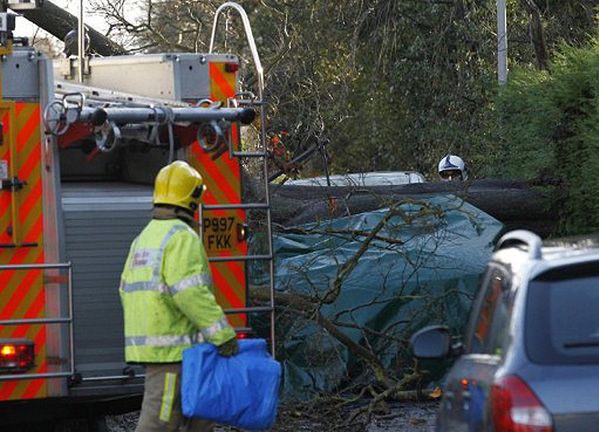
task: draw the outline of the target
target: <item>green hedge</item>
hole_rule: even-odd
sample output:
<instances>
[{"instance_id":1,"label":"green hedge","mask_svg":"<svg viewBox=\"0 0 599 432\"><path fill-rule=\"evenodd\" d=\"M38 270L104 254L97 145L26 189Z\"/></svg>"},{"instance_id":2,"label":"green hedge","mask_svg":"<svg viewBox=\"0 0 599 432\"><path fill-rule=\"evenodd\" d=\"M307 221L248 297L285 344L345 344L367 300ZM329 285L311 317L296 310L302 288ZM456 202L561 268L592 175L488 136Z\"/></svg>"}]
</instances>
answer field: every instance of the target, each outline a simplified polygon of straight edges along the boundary
<instances>
[{"instance_id":1,"label":"green hedge","mask_svg":"<svg viewBox=\"0 0 599 432\"><path fill-rule=\"evenodd\" d=\"M493 165L497 173L507 177L554 178L561 181L559 187L551 189L552 201L560 211L559 234L578 234L599 231L599 103L597 97L599 90L599 42L595 41L585 48L563 46L553 60L550 72L524 68L512 71L508 85L499 92L496 105L501 146Z\"/></svg>"}]
</instances>

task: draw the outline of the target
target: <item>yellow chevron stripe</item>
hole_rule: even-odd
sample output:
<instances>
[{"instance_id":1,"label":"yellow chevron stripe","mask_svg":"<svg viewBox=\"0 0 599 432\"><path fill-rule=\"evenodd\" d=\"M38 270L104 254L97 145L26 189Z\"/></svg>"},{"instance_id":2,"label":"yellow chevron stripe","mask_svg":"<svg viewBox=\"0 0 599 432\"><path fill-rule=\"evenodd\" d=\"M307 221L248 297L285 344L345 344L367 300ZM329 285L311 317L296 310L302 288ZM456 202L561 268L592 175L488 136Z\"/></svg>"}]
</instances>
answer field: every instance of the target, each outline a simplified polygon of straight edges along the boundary
<instances>
[{"instance_id":1,"label":"yellow chevron stripe","mask_svg":"<svg viewBox=\"0 0 599 432\"><path fill-rule=\"evenodd\" d=\"M188 154L188 159L193 166L200 171L204 178L207 187L217 203L230 203L234 198L237 202L241 202L241 191L240 164L237 158L230 159L228 153L222 155L216 160L212 160L195 147ZM232 306L226 295L224 294L225 290L239 300L238 304L246 305L246 293L245 280L239 281L230 271L226 263L212 263L211 268L221 276L220 282L228 286L224 288L216 286L216 294L217 300L221 306L228 308ZM236 85L236 75L224 72L224 63L211 64L211 68L216 68L219 73L218 77L211 76L210 83L210 94L212 99L226 102L227 97L234 96ZM202 216L207 218L216 217L234 217L237 222L243 223L245 219L244 212L230 211L222 211L218 212L206 211ZM233 326L247 326L247 317L244 313L236 316L227 316ZM232 248L228 251L233 255L240 255L244 253L242 245L234 238L232 242ZM209 251L209 256L223 255L219 251ZM241 262L240 266L245 276L245 263ZM220 88L219 83L223 83L223 78L225 88ZM235 148L239 149L239 143L236 139ZM192 146L199 146L195 142Z\"/></svg>"},{"instance_id":2,"label":"yellow chevron stripe","mask_svg":"<svg viewBox=\"0 0 599 432\"><path fill-rule=\"evenodd\" d=\"M245 287L240 285L236 278L232 275L229 269L225 263L214 263L215 267L217 267L219 271L222 276L227 282L232 291L235 293L238 298L243 298L245 295ZM226 303L231 306L228 302Z\"/></svg>"},{"instance_id":3,"label":"yellow chevron stripe","mask_svg":"<svg viewBox=\"0 0 599 432\"><path fill-rule=\"evenodd\" d=\"M37 182L41 182L41 139L38 103L18 103L18 114L9 125L11 140L5 135L5 145L0 151L0 159L12 159L14 163L13 170L15 176L26 163L31 167L31 174L25 180L28 184L16 194L15 207L19 209L33 193L33 188ZM44 303L40 304L38 300L45 301L44 295L43 272L37 271L31 280L26 282L27 272L19 271L13 273L11 277L6 273L0 276L0 281L5 282L0 290L0 310L10 306L12 297L23 296L11 315L15 318L29 316L44 317ZM46 369L45 326L36 325L34 326L14 326L0 329L0 337L18 336L36 341L36 366L31 372L35 373ZM30 208L30 212L21 225L15 208L14 216L3 214L0 218L0 232L5 231L10 226L14 226L19 234L17 241L22 241L32 229L37 229L42 217L42 200L41 195ZM0 398L7 398L11 400L34 397L44 397L47 393L47 386L45 382L28 380L15 383L5 382L0 384ZM32 263L43 260L42 232L32 240L38 243L38 247L7 249L0 249L0 263ZM16 139L24 128L28 128L20 138L27 141L17 143ZM3 190L2 194L12 193ZM0 109L5 105L0 102Z\"/></svg>"}]
</instances>

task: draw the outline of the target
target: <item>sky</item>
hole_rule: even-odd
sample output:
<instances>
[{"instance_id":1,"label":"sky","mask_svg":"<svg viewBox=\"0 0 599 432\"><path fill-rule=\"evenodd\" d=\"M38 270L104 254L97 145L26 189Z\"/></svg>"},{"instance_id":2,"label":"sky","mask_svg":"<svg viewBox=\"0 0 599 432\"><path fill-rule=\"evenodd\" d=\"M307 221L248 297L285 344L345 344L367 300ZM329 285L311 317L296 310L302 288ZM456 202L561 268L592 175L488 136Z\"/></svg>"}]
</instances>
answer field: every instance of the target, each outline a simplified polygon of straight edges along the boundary
<instances>
[{"instance_id":1,"label":"sky","mask_svg":"<svg viewBox=\"0 0 599 432\"><path fill-rule=\"evenodd\" d=\"M97 30L103 33L108 29L105 22L101 17L94 15L88 1L84 0L85 20L86 23ZM16 28L14 32L14 36L23 36L31 38L39 31L38 27L28 21L23 17L17 17L16 24ZM79 8L80 0L50 0L56 5L65 9L75 16L79 17Z\"/></svg>"}]
</instances>

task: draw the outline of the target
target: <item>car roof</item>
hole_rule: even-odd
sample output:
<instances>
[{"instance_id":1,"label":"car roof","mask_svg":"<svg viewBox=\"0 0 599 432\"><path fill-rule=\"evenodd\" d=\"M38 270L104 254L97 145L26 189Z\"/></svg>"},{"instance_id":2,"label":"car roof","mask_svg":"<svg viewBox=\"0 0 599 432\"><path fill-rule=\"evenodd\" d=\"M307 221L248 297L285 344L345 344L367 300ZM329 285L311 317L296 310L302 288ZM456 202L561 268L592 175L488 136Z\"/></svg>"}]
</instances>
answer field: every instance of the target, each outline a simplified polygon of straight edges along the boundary
<instances>
[{"instance_id":1,"label":"car roof","mask_svg":"<svg viewBox=\"0 0 599 432\"><path fill-rule=\"evenodd\" d=\"M599 236L579 236L577 237L572 237L548 240L543 243L543 255L554 256L556 257L599 252Z\"/></svg>"},{"instance_id":2,"label":"car roof","mask_svg":"<svg viewBox=\"0 0 599 432\"><path fill-rule=\"evenodd\" d=\"M574 237L555 239L543 242L539 256L535 257L531 256L532 253L526 244L517 244L497 250L493 255L492 261L509 266L512 272L520 274L528 273L528 278L531 279L543 272L552 268L591 261L599 260L599 236L582 236L578 237Z\"/></svg>"},{"instance_id":3,"label":"car roof","mask_svg":"<svg viewBox=\"0 0 599 432\"><path fill-rule=\"evenodd\" d=\"M415 183L423 183L426 181L424 177L421 173L414 171L376 171L378 172L356 173L337 175L333 175L329 176L329 180L332 186L374 186L401 185ZM327 186L327 178L324 176L316 177L292 180L286 182L287 185L305 186Z\"/></svg>"}]
</instances>

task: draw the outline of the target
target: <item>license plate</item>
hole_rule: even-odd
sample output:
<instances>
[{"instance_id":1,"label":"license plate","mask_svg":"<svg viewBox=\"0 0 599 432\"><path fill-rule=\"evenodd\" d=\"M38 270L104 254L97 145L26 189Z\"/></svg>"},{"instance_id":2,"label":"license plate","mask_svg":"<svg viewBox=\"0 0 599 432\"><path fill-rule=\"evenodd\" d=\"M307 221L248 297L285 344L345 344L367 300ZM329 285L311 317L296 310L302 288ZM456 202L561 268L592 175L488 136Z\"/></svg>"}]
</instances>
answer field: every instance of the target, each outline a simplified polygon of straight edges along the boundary
<instances>
[{"instance_id":1,"label":"license plate","mask_svg":"<svg viewBox=\"0 0 599 432\"><path fill-rule=\"evenodd\" d=\"M208 253L216 253L226 251L231 251L236 248L239 242L237 238L237 228L239 224L235 216L218 216L220 217L204 215L202 221L203 239L205 247Z\"/></svg>"}]
</instances>

